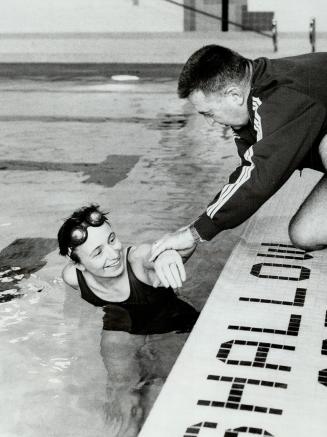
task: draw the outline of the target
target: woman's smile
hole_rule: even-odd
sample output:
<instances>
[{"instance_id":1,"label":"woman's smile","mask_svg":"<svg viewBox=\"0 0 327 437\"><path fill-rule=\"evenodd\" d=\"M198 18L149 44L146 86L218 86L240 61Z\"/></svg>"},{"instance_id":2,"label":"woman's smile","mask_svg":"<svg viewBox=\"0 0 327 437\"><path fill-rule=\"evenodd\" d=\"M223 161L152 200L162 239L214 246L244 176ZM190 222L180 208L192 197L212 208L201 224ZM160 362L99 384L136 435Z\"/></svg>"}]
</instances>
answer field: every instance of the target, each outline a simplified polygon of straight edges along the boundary
<instances>
[{"instance_id":1,"label":"woman's smile","mask_svg":"<svg viewBox=\"0 0 327 437\"><path fill-rule=\"evenodd\" d=\"M104 267L106 269L116 267L120 265L121 261L121 257L119 256L118 258L114 260L109 263L105 264Z\"/></svg>"}]
</instances>

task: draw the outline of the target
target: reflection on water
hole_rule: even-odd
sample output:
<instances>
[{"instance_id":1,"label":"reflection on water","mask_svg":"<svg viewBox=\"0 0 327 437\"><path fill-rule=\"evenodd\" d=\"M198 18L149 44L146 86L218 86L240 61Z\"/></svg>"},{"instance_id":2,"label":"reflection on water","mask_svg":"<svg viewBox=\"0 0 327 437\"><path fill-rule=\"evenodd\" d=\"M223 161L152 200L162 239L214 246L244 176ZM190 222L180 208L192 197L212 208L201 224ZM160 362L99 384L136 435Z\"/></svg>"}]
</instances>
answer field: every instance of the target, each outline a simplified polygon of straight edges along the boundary
<instances>
[{"instance_id":1,"label":"reflection on water","mask_svg":"<svg viewBox=\"0 0 327 437\"><path fill-rule=\"evenodd\" d=\"M124 321L136 334L107 329L115 318L122 319L108 307L103 325L103 311L82 302L78 293L65 287L59 279L64 262L55 249L56 233L64 218L81 205L94 202L109 210L112 222L124 242L136 244L153 241L166 232L187 224L199 215L224 182L236 163L230 131L210 127L187 104L176 97L175 81L141 82L131 86L107 87L107 81L88 79L77 81L10 81L0 84L1 105L0 110L0 181L2 189L2 214L0 228L3 232L0 271L0 291L15 290L21 295L19 299L5 298L0 306L2 339L0 346L3 367L0 434L15 437L58 437L74 435L81 437L135 437L180 351L197 316L205 302L239 234L238 230L222 234L218 240L201 245L186 265L188 280L181 291L180 301L190 303L188 324L178 326L162 323L168 315L160 307L128 313L124 310ZM152 324L142 331L144 320L152 320Z\"/></svg>"},{"instance_id":2,"label":"reflection on water","mask_svg":"<svg viewBox=\"0 0 327 437\"><path fill-rule=\"evenodd\" d=\"M140 364L140 357L145 341L144 336L132 336L126 333L113 333L109 331L103 331L101 341L101 354L103 357L103 361L108 373L107 384L107 401L105 405L105 413L109 436L133 437L138 434L144 416L144 412L142 406L143 395L142 391L143 387L146 383L151 384L151 380L146 381L147 375Z\"/></svg>"},{"instance_id":3,"label":"reflection on water","mask_svg":"<svg viewBox=\"0 0 327 437\"><path fill-rule=\"evenodd\" d=\"M169 333L160 335L144 336L132 335L128 337L121 333L117 336L108 331L103 331L101 341L101 354L108 373L107 382L107 400L105 406L105 413L108 430L108 435L120 437L135 437L143 423L163 385L176 358L188 335L182 334Z\"/></svg>"},{"instance_id":4,"label":"reflection on water","mask_svg":"<svg viewBox=\"0 0 327 437\"><path fill-rule=\"evenodd\" d=\"M153 129L164 130L176 130L181 129L185 127L187 123L187 118L185 114L171 114L167 113L169 114L157 114L157 118L155 122L151 122L153 123L149 127Z\"/></svg>"}]
</instances>

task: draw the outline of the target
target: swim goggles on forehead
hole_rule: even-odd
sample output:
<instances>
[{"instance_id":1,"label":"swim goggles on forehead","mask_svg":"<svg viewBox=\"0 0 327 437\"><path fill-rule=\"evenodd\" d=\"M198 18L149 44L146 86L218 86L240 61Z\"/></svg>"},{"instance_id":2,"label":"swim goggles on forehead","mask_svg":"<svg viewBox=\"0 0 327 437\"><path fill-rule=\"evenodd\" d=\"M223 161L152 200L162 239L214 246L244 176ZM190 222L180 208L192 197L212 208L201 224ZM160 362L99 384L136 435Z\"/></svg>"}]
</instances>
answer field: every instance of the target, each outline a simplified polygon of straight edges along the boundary
<instances>
[{"instance_id":1,"label":"swim goggles on forehead","mask_svg":"<svg viewBox=\"0 0 327 437\"><path fill-rule=\"evenodd\" d=\"M98 211L91 211L85 218L83 223L73 227L70 233L70 241L68 249L68 255L70 256L74 248L82 244L86 241L88 237L88 233L87 228L88 226L97 227L101 226L107 220L105 216Z\"/></svg>"}]
</instances>

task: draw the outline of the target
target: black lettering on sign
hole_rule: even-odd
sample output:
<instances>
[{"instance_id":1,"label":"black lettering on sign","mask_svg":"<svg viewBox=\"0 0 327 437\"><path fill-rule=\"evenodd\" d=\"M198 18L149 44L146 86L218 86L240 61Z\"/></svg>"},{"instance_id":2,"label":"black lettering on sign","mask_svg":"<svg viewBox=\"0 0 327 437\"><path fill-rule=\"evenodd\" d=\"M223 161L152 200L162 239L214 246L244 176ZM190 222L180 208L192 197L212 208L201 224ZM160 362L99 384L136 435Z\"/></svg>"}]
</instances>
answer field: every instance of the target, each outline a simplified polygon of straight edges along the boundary
<instances>
[{"instance_id":1,"label":"black lettering on sign","mask_svg":"<svg viewBox=\"0 0 327 437\"><path fill-rule=\"evenodd\" d=\"M310 275L310 269L302 266L292 265L288 264L268 263L260 263L252 266L252 268L250 273L255 276L261 278L276 279L280 280L299 281L309 279ZM274 273L278 273L282 269L289 269L289 271L296 270L297 276L284 276L280 274L271 274ZM271 272L265 274L261 273L263 267L268 267L268 272Z\"/></svg>"},{"instance_id":2,"label":"black lettering on sign","mask_svg":"<svg viewBox=\"0 0 327 437\"><path fill-rule=\"evenodd\" d=\"M229 342L222 343L217 355L217 358L225 363L230 365L247 366L266 368L275 370L286 371L290 371L292 367L276 364L266 363L268 354L271 349L280 349L294 351L296 347L292 346L252 341L233 340L227 341ZM255 357L253 361L243 360L235 360L227 359L232 349L233 345L246 346L252 346L256 347L256 352Z\"/></svg>"},{"instance_id":3,"label":"black lettering on sign","mask_svg":"<svg viewBox=\"0 0 327 437\"><path fill-rule=\"evenodd\" d=\"M301 319L301 315L291 314L290 319L287 330L274 329L262 328L243 326L234 325L230 325L229 324L228 329L234 330L238 330L255 332L268 333L293 336L298 336L298 334L300 326Z\"/></svg>"},{"instance_id":4,"label":"black lettering on sign","mask_svg":"<svg viewBox=\"0 0 327 437\"><path fill-rule=\"evenodd\" d=\"M322 343L322 347L321 354L323 355L327 355L327 339L324 339Z\"/></svg>"},{"instance_id":5,"label":"black lettering on sign","mask_svg":"<svg viewBox=\"0 0 327 437\"><path fill-rule=\"evenodd\" d=\"M313 257L304 251L295 248L294 246L290 245L274 243L261 243L261 246L265 246L268 247L268 253L258 253L257 257L258 256L275 258L290 259L303 260L312 259Z\"/></svg>"},{"instance_id":6,"label":"black lettering on sign","mask_svg":"<svg viewBox=\"0 0 327 437\"><path fill-rule=\"evenodd\" d=\"M250 379L235 377L231 377L215 375L208 375L207 379L209 380L227 382L231 382L232 384L227 401L227 402L198 399L197 405L224 408L236 409L254 412L259 412L278 415L282 414L283 410L274 408L244 404L241 403L241 399L243 394L244 388L246 384L255 385L259 385L267 387L271 387L283 389L287 389L287 384L276 382L259 380L255 379Z\"/></svg>"},{"instance_id":7,"label":"black lettering on sign","mask_svg":"<svg viewBox=\"0 0 327 437\"><path fill-rule=\"evenodd\" d=\"M318 378L318 382L323 385L327 387L327 369L323 369L319 371ZM327 355L327 339L324 339L322 343L322 347L321 354L323 355ZM324 322L325 328L327 325L327 312L326 310L325 317L325 324Z\"/></svg>"},{"instance_id":8,"label":"black lettering on sign","mask_svg":"<svg viewBox=\"0 0 327 437\"><path fill-rule=\"evenodd\" d=\"M278 300L264 299L249 297L240 297L239 300L241 301L254 302L261 303L274 304L281 305L296 306L303 307L305 302L306 293L307 289L303 288L297 288L296 290L295 297L293 301L282 301Z\"/></svg>"},{"instance_id":9,"label":"black lettering on sign","mask_svg":"<svg viewBox=\"0 0 327 437\"><path fill-rule=\"evenodd\" d=\"M244 427L239 427L234 429L226 430L224 437L242 437L238 435L242 432L242 436L245 435L254 434L257 436L269 436L273 437L273 435L266 431L258 428L251 427L247 427L243 426Z\"/></svg>"},{"instance_id":10,"label":"black lettering on sign","mask_svg":"<svg viewBox=\"0 0 327 437\"><path fill-rule=\"evenodd\" d=\"M192 437L199 436L201 428L207 428L216 429L218 424L213 422L200 422L187 428L187 429L183 437Z\"/></svg>"},{"instance_id":11,"label":"black lettering on sign","mask_svg":"<svg viewBox=\"0 0 327 437\"><path fill-rule=\"evenodd\" d=\"M327 387L327 369L323 369L319 371L318 382L323 385Z\"/></svg>"}]
</instances>

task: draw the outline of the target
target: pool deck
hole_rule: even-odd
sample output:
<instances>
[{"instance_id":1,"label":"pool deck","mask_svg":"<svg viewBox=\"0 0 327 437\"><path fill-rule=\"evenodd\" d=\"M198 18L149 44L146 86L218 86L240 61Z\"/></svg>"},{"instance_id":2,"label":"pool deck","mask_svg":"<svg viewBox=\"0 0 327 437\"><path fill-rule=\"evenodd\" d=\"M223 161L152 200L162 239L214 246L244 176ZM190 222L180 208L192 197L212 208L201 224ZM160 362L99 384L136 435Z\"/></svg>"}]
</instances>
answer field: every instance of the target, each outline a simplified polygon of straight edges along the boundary
<instances>
[{"instance_id":1,"label":"pool deck","mask_svg":"<svg viewBox=\"0 0 327 437\"><path fill-rule=\"evenodd\" d=\"M194 128L189 135L181 139L180 151L176 151L182 107L170 85L164 83L159 106L151 85L134 96L131 106L123 92L118 96L120 84L75 83L73 88L62 82L22 81L17 84L3 80L1 120L3 140L0 149L2 161L3 217L0 224L4 230L2 258L4 283L13 293L20 292L12 287L22 280L15 269L18 264L26 275L22 287L26 294L2 307L2 318L12 318L16 324L8 329L9 354L4 344L2 354L8 361L4 367L10 369L23 361L20 357L29 354L27 336L44 355L44 340L34 326L35 319L48 336L55 357L60 356L59 369L51 367L51 355L40 363L33 361L27 380L22 363L14 383L8 378L4 399L10 399L20 415L17 422L8 412L6 424L11 436L35 437L39 428L39 405L44 401L38 390L39 384L45 384L47 404L50 394L54 400L52 411L44 411L44 425L60 424L53 435L57 436L70 429L73 417L79 417L78 430L87 433L90 422L94 436L108 435L97 415L106 399L102 389L105 373L97 348L97 341L101 326L92 309L78 306L77 297L65 291L59 276L63 263L54 247L56 231L69 210L92 200L106 206L110 199L113 221L122 222L121 234L127 242L132 231L125 217L133 217L133 234L148 241L194 216L184 192L200 187L204 194L213 190L207 175L215 165L229 166L230 144L223 141L220 161L215 164L210 142L200 148L204 133L196 117L189 122ZM276 260L262 257L262 245L266 255L275 244L289 244L286 233L289 216L315 182L316 175L308 173L299 182L294 178L249 221L247 228L221 275L197 324L176 364L141 435L145 437L206 435L201 426L219 423L218 436L236 437L236 427L271 432L277 437L290 437L325 436L323 413L326 409L326 361L322 359L326 353L326 301L325 294L326 270L323 251L308 259L298 259L296 254L288 253L293 259L284 262L281 246L277 247ZM273 53L271 40L248 32L168 34L44 35L0 35L0 76L10 78L26 76L93 76L120 73L175 77L188 56L203 44L216 43L230 47L251 58L259 56L277 57L310 52L308 35L280 35L280 52ZM191 298L196 301L203 283L203 263L217 261L222 246L232 239L229 234L214 245L210 243L199 248L196 267L199 274L193 281ZM232 338L237 346L236 358L250 361L241 346L270 345L263 369L226 362ZM256 391L253 383L238 395L237 409L207 404L227 400L234 377L288 385L288 390L269 385ZM119 154L129 177L114 186L96 183L100 171L96 164L106 169ZM281 418L261 411L241 411L242 403L282 409ZM90 401L80 405L77 401L81 387L89 388ZM218 374L228 378L229 386L217 394ZM299 283L292 276L309 268L312 274ZM327 50L327 37L318 35L317 51ZM90 325L88 342L83 336L85 331L73 328L86 322ZM28 409L19 387L30 387ZM302 306L295 301L294 293L308 292ZM298 335L288 334L288 320L296 325ZM65 334L65 322L69 328L69 342L61 342L61 335ZM47 310L39 324L39 300ZM65 379L76 382L76 389L69 384L66 391L61 388ZM101 397L97 404L93 400L94 387L98 387ZM65 407L73 397L76 411ZM11 406L9 401L2 404L2 411L6 413ZM97 357L90 373L89 360L92 355ZM181 215L178 220L169 213L174 208ZM284 370L269 368L270 363L284 366ZM229 326L249 327L253 330L235 330ZM159 209L149 216L149 205ZM213 267L210 273L218 277L218 267ZM13 265L7 268L10 249ZM86 176L83 172L85 162L90 169ZM160 128L173 123L171 131ZM32 264L26 266L17 254ZM134 166L129 170L126 155ZM282 279L286 269L289 282ZM67 411L63 421L62 404ZM139 101L146 94L146 105ZM228 435L222 431L234 427ZM282 274L275 273L274 268L280 268ZM255 300L241 302L241 297ZM277 327L279 332L266 332ZM16 429L16 421L23 431ZM170 193L177 192L175 200Z\"/></svg>"},{"instance_id":2,"label":"pool deck","mask_svg":"<svg viewBox=\"0 0 327 437\"><path fill-rule=\"evenodd\" d=\"M143 71L159 74L167 72L171 75L177 76L180 67L194 51L204 45L214 43L229 47L250 58L259 56L280 57L303 53L311 51L308 33L283 33L279 35L278 52L274 53L272 39L250 32L217 32L159 33L116 33L94 34L0 34L0 76L12 76L81 72L85 74L106 74L110 65L110 71L118 72L139 71L140 75ZM317 38L316 51L327 51L327 35L318 33Z\"/></svg>"},{"instance_id":3,"label":"pool deck","mask_svg":"<svg viewBox=\"0 0 327 437\"><path fill-rule=\"evenodd\" d=\"M225 266L197 322L185 344L141 432L138 437L194 437L198 435L225 437L235 437L240 434L286 437L326 436L325 415L327 400L326 385L327 378L326 359L326 310L327 306L326 283L326 251L318 251L308 254L292 246L287 235L287 226L290 218L317 179L317 174L307 169L300 180L300 175L294 175L281 190L250 220L246 229Z\"/></svg>"}]
</instances>

